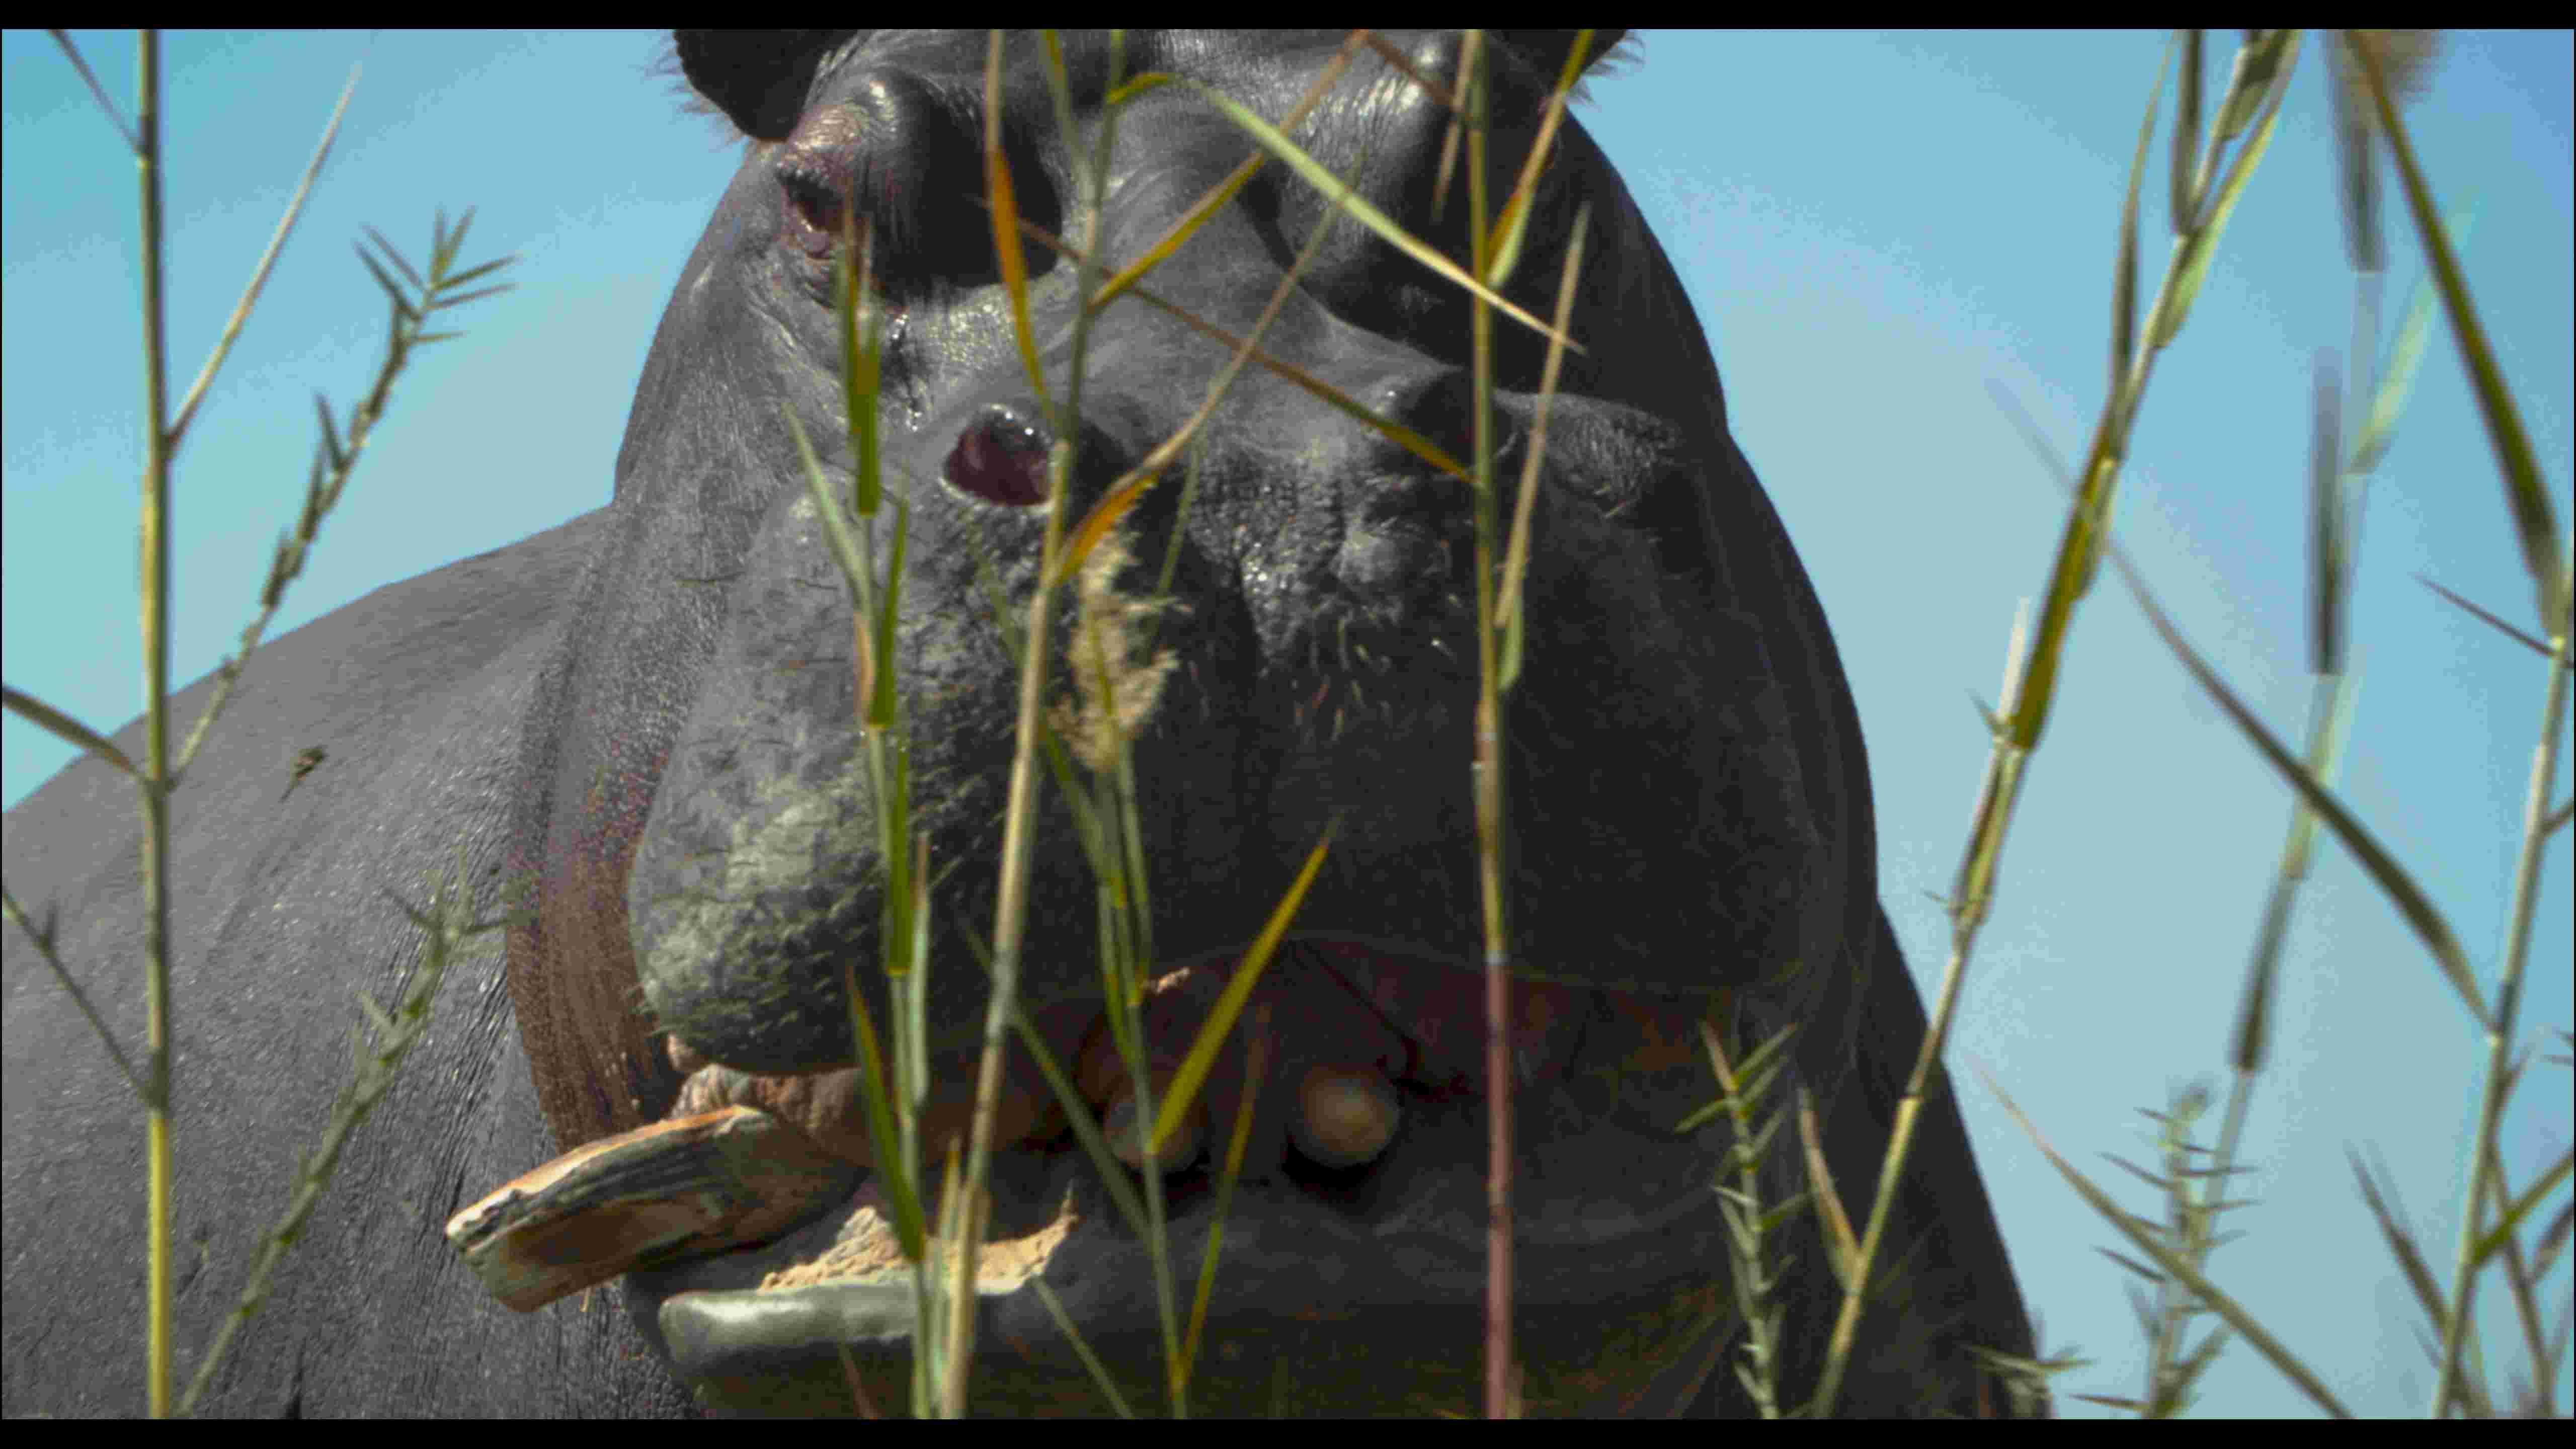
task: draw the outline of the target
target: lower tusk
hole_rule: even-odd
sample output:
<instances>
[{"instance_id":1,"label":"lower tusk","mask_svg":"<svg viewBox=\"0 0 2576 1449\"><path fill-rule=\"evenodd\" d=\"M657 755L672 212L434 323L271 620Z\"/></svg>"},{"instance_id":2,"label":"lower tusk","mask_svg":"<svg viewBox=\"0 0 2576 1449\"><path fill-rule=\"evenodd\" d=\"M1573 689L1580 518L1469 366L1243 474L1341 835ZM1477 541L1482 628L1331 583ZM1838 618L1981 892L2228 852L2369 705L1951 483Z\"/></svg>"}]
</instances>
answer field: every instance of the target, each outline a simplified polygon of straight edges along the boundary
<instances>
[{"instance_id":1,"label":"lower tusk","mask_svg":"<svg viewBox=\"0 0 2576 1449\"><path fill-rule=\"evenodd\" d=\"M845 1199L856 1185L859 1168L828 1153L795 1127L752 1107L733 1106L648 1126L581 1147L519 1177L451 1217L444 1231L491 1296L522 1313L664 1258L704 1255L770 1239L830 1203Z\"/></svg>"},{"instance_id":2,"label":"lower tusk","mask_svg":"<svg viewBox=\"0 0 2576 1449\"><path fill-rule=\"evenodd\" d=\"M1393 1087L1380 1073L1366 1068L1320 1065L1309 1069L1300 1085L1297 1108L1289 1127L1298 1149L1308 1158L1326 1167L1349 1168L1375 1160L1391 1142L1401 1122L1401 1104Z\"/></svg>"}]
</instances>

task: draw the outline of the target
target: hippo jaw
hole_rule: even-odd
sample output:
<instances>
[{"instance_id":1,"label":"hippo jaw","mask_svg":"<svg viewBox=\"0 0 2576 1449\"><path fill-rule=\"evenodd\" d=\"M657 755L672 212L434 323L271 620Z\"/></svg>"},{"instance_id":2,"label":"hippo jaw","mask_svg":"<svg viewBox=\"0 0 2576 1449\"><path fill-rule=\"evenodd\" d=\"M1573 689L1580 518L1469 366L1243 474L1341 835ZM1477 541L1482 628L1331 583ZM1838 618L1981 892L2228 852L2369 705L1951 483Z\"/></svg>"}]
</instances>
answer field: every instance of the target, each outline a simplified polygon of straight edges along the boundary
<instances>
[{"instance_id":1,"label":"hippo jaw","mask_svg":"<svg viewBox=\"0 0 2576 1449\"><path fill-rule=\"evenodd\" d=\"M1363 942L1373 986L1446 1006L1390 1013L1411 1048L1389 1076L1404 1098L1404 1129L1365 1170L1320 1173L1276 1145L1226 1203L1211 1319L1189 1391L1193 1412L1469 1412L1481 1376L1486 1135L1466 783L1473 680L1449 659L1353 607L1349 664L1328 611L1265 639L1254 580L1194 574L1184 558L1180 613L1162 632L1180 664L1132 750L1164 963L1218 964L1266 912L1330 812L1343 827L1298 921L1308 944ZM1516 981L1563 998L1566 1029L1518 1095L1514 1286L1524 1402L1534 1411L1594 1413L1684 1402L1714 1364L1732 1318L1717 1180L1732 1129L1672 1130L1716 1090L1690 1023L1719 983L1776 1027L1821 977L1786 969L1832 950L1828 849L1781 784L1795 767L1753 768L1736 746L1751 739L1778 754L1783 713L1725 616L1625 595L1626 640L1687 638L1653 662L1574 633L1599 615L1567 609L1534 619L1529 655L1549 683L1524 692L1555 730L1593 724L1622 743L1615 769L1555 770L1517 780L1519 806L1549 821L1520 847ZM656 1024L705 1060L753 1077L808 1078L852 1066L847 971L883 1033L894 1009L876 963L884 874L846 669L802 667L847 648L851 616L802 500L777 508L751 541L729 628L641 832L626 900L642 1000ZM803 1414L852 1407L845 1352L880 1410L909 1403L914 1292L865 1185L771 1243L630 1274L626 1291L640 1326L709 1404ZM1165 1409L1163 1341L1149 1258L1077 1144L1061 1134L996 1154L994 1273L979 1291L974 1411L1100 1413L1108 1406L1030 1279L1041 1274L1136 1409ZM898 644L911 723L915 818L944 877L926 1014L944 1076L966 1082L989 983L961 942L995 907L994 851L1016 685L985 616L907 615ZM1032 1017L1098 1004L1093 878L1062 800L1043 790L1021 988ZM1569 500L1547 505L1536 577L1558 602L1582 593L1571 558L1652 561L1641 542L1602 522L1587 495L1639 496L1671 483L1670 447L1568 454ZM945 479L915 486L914 598L978 555L962 539L943 552L921 546L927 530L986 526L999 535L1006 597L1030 586L1025 516L974 501ZM1174 1175L1166 1245L1184 1312L1217 1217L1211 1164ZM1316 537L1323 567L1374 561L1367 522ZM1317 963L1270 968L1287 994L1330 990ZM1594 419L1653 436L1634 416L1572 405L1576 442ZM1140 554L1154 559L1175 523L1147 514ZM1210 1078L1216 1096L1239 1082L1239 1045ZM1222 1144L1232 1115L1218 1100L1207 1135ZM1055 698L1072 694L1060 636ZM1454 1059L1425 1066L1428 1036ZM1394 527L1397 551L1432 551Z\"/></svg>"},{"instance_id":2,"label":"hippo jaw","mask_svg":"<svg viewBox=\"0 0 2576 1449\"><path fill-rule=\"evenodd\" d=\"M1481 1387L1487 1103L1460 1071L1481 1035L1475 975L1459 963L1397 956L1378 946L1306 937L1285 949L1280 994L1348 987L1401 1006L1411 1050L1394 1070L1403 1112L1391 1142L1362 1165L1333 1169L1281 1141L1275 1112L1255 1112L1254 1157L1224 1203L1211 1314L1186 1392L1192 1414L1473 1413ZM1519 1002L1516 1054L1515 1342L1526 1408L1537 1413L1669 1412L1695 1393L1730 1337L1722 1219L1711 1191L1732 1132L1720 1122L1679 1134L1672 1127L1714 1089L1687 1013L1620 993L1539 987ZM883 1197L871 1179L770 1243L630 1273L628 1308L704 1403L725 1412L792 1415L898 1410L910 1400L916 1304ZM971 1411L981 1414L1101 1414L1112 1408L1035 1286L1042 1279L1133 1412L1169 1410L1152 1258L1103 1187L1093 1161L1059 1125L995 1155L992 1218L981 1254ZM1184 1323L1211 1232L1219 1228L1218 1175L1231 1123L1221 1119L1184 1166L1162 1178L1172 1292Z\"/></svg>"}]
</instances>

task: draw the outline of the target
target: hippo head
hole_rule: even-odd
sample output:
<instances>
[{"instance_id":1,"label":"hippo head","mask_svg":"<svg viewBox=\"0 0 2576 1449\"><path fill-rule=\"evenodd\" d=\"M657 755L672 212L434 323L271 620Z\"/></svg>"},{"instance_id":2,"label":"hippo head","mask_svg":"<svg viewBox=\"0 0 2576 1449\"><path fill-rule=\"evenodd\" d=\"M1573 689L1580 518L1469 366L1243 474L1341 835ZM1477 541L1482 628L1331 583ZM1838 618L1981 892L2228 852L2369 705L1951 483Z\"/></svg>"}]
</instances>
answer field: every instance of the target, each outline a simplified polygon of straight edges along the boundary
<instances>
[{"instance_id":1,"label":"hippo head","mask_svg":"<svg viewBox=\"0 0 2576 1449\"><path fill-rule=\"evenodd\" d=\"M807 486L791 415L843 492L851 475L833 255L845 226L868 234L884 328L879 421L887 485L909 508L896 651L913 820L930 872L927 1121L955 1126L981 1042L1020 689L1010 646L1040 572L1052 446L1071 444L1074 520L1200 409L1232 349L1176 313L1245 338L1311 248L1260 340L1264 352L1464 459L1473 455L1472 310L1462 290L1353 221L1282 164L1270 163L1142 283L1080 327L1075 257L1029 242L1030 334L1059 403L1082 355L1078 437L1057 437L1019 355L984 198L985 34L681 33L676 56L692 88L748 139L746 158L674 291L633 406L605 545L571 589L575 638L540 694L543 746L513 837L542 893L511 941L511 982L550 1121L565 1148L720 1105L757 1105L859 1163L849 979L886 1029L879 804L854 712L853 608ZM1742 1407L1728 1360L1741 1340L1716 1183L1733 1129L1678 1126L1717 1092L1696 1028L1715 1006L1739 1046L1799 1025L1785 1079L1815 1104L1845 1201L1864 1209L1892 1097L1849 1086L1909 1063L1922 1019L1877 907L1869 781L1851 701L1818 601L1727 423L1713 360L1678 281L1608 161L1570 118L1556 134L1506 297L1545 318L1579 208L1591 216L1531 512L1524 659L1503 720L1516 1119L1515 1284L1524 1401L1557 1412ZM1181 1304L1215 1240L1214 1298L1189 1393L1195 1412L1469 1410L1480 1374L1487 1115L1475 813L1475 521L1469 488L1266 366L1236 378L1188 455L1125 516L1119 551L1056 608L1047 700L1081 700L1069 657L1087 618L1149 619L1161 688L1128 725L1153 966L1149 1054L1173 1062L1328 825L1331 849L1258 996L1260 1075L1239 1028L1203 1092L1208 1151L1177 1141L1161 1180ZM1465 180L1442 185L1459 38L1391 37L1411 74L1340 34L1066 39L1064 107L1033 38L1003 48L1002 129L1020 216L1114 268L1138 257L1255 149L1196 85L1282 122L1335 63L1346 65L1291 135L1377 209L1467 263ZM855 1171L795 1226L752 1246L644 1263L625 1286L644 1332L710 1404L794 1412L875 1403L905 1402L913 1306L910 1272L887 1266L881 1196ZM1162 1406L1163 1334L1151 1262L1023 1050L1004 1079L972 1402L978 1410L1100 1412L1107 1404L1035 1286L1042 1282L1136 1407ZM1126 1090L1101 1024L1101 889L1062 791L1039 786L1018 992L1030 1022L1096 1109ZM2011 1279L1939 1262L1940 1224L1922 1220L1923 1250L1888 1270L1914 1301L1867 1321L1847 1408L1964 1408L1981 1402L1967 1341L2026 1351ZM1491 36L1488 196L1506 196L1536 139L1573 34ZM1513 486L1538 438L1545 339L1505 321L1493 333L1497 474ZM1806 1216L1780 1235L1789 1376L1811 1375L1839 1294ZM1218 1163L1249 1088L1249 1146L1218 1233ZM1071 156L1108 158L1096 227ZM1114 108L1111 87L1142 71L1180 78ZM1359 1104L1358 1147L1330 1131L1331 1101ZM1806 1184L1776 1150L1772 1202ZM877 578L899 565L879 527Z\"/></svg>"}]
</instances>

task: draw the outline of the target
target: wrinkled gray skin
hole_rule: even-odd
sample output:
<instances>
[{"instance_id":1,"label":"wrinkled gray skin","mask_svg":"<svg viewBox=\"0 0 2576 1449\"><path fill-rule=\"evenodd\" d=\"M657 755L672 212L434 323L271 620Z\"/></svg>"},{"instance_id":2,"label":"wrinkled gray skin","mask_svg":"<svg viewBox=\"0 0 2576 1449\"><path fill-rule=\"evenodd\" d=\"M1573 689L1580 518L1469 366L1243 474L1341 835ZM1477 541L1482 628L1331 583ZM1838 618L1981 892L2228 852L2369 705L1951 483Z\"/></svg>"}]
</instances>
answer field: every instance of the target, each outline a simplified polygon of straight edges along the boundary
<instances>
[{"instance_id":1,"label":"wrinkled gray skin","mask_svg":"<svg viewBox=\"0 0 2576 1449\"><path fill-rule=\"evenodd\" d=\"M806 1073L850 1060L838 962L876 954L874 809L850 727L850 615L797 476L783 408L846 470L825 238L854 203L901 324L884 364L888 463L911 483L912 537L900 655L919 817L942 881L930 1016L937 1051L962 1060L982 1019L983 980L957 929L989 930L1016 694L975 569L980 545L1025 600L1042 529L1032 472L1047 428L1013 348L979 196L984 36L682 34L685 75L753 144L675 290L637 396L609 505L535 538L376 593L267 649L176 805L180 1103L180 1343L202 1345L238 1287L236 1256L278 1206L280 1162L311 1137L343 1072L352 987L392 999L420 951L394 906L463 843L487 914L510 877L535 883L534 916L450 977L433 1030L366 1131L216 1388L219 1413L631 1414L729 1408L833 1407L842 1346L900 1403L905 1295L813 1289L766 1318L716 1294L829 1237L828 1220L772 1251L669 1267L525 1317L490 1304L438 1235L449 1212L564 1148L663 1117L679 1086L657 1030L748 1071ZM1726 420L1713 363L1681 288L1607 162L1569 121L1508 294L1545 316L1577 205L1592 206L1590 240L1535 508L1527 664L1508 706L1514 940L1529 974L1576 987L1593 1024L1521 1099L1519 1327L1534 1408L1743 1412L1708 1311L1730 1299L1713 1180L1727 1129L1668 1130L1709 1088L1702 1065L1627 1053L1606 988L1681 1011L1728 986L1747 1041L1802 1026L1777 1102L1812 1093L1842 1199L1861 1216L1924 1014L1878 905L1863 742L1823 613ZM1415 980L1481 958L1471 842L1472 528L1464 491L1258 367L1219 408L1187 518L1175 474L1134 514L1127 589L1146 591L1178 531L1169 685L1134 748L1160 956L1171 963L1241 948L1329 820L1341 829L1299 928L1370 945L1383 970ZM1482 1104L1422 1099L1388 1155L1351 1179L1263 1173L1233 1203L1196 1411L1421 1412L1473 1404L1482 1259ZM129 1412L139 1407L141 1130L129 1095L14 930L6 992L6 1412ZM1930 1104L1843 1406L1854 1412L1976 1411L2005 1401L1966 1346L2030 1349L2019 1296L1946 1084ZM1465 454L1469 314L1452 287L1342 221L1264 339L1268 351ZM140 924L129 791L84 763L7 815L7 869L114 1021L135 1022ZM1073 517L1198 406L1225 349L1133 298L1093 324ZM1464 260L1463 189L1431 214L1446 111L1366 54L1297 135L1371 200ZM1158 1370L1140 1250L1062 1144L1001 1154L1002 1217L1075 1198L1086 1214L1047 1275L1142 1403ZM1128 106L1116 127L1100 248L1132 258L1247 153L1247 141L1184 85ZM1274 165L1147 282L1161 298L1245 334L1325 209ZM1043 789L1024 991L1037 1007L1096 993L1092 883L1051 785ZM1123 71L1174 71L1280 118L1308 90L1340 38L1130 36ZM1053 1324L1026 1292L987 1298L977 1405L1001 1412L1098 1409ZM1022 214L1078 240L1076 190L1032 41L1012 43L1004 106ZM1493 196L1511 184L1569 40L1533 32L1497 48ZM1808 1217L1783 1232L1786 1382L1811 1382L1838 1294ZM1051 387L1070 373L1074 266L1031 246L1033 320ZM1497 324L1505 475L1517 479L1544 347ZM1077 143L1089 154L1111 57L1094 38L1068 43ZM1208 1219L1205 1189L1175 1178L1177 1260L1196 1264ZM1454 40L1398 37L1420 71L1449 83ZM281 801L294 748L327 759ZM1784 1155L1765 1186L1774 1201L1802 1184Z\"/></svg>"}]
</instances>

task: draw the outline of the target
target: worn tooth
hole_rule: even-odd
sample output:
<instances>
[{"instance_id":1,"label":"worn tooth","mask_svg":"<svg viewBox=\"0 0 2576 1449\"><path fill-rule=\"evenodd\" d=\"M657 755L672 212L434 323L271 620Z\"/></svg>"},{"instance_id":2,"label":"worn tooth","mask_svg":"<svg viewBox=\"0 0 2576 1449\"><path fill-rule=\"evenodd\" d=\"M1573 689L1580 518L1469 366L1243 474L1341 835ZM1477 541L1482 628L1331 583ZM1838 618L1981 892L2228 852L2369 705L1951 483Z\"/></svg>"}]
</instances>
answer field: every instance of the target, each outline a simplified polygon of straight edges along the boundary
<instances>
[{"instance_id":1,"label":"worn tooth","mask_svg":"<svg viewBox=\"0 0 2576 1449\"><path fill-rule=\"evenodd\" d=\"M1143 1132L1133 1091L1123 1082L1117 1087L1102 1121L1103 1132L1114 1154L1131 1168L1141 1170L1147 1160ZM1204 1105L1195 1102L1155 1160L1164 1174L1181 1171L1196 1162L1204 1142ZM1169 1080L1157 1077L1157 1111L1169 1087Z\"/></svg>"},{"instance_id":2,"label":"worn tooth","mask_svg":"<svg viewBox=\"0 0 2576 1449\"><path fill-rule=\"evenodd\" d=\"M743 1106L782 1115L771 1110L770 1105L758 1100L756 1090L758 1080L750 1074L719 1064L703 1063L685 1078L667 1120L676 1120L722 1110L732 1106Z\"/></svg>"},{"instance_id":3,"label":"worn tooth","mask_svg":"<svg viewBox=\"0 0 2576 1449\"><path fill-rule=\"evenodd\" d=\"M1322 1165L1339 1168L1361 1165L1377 1158L1392 1140L1401 1121L1401 1107L1396 1092L1382 1074L1368 1068L1322 1065L1310 1068L1299 1085L1298 1108L1290 1123L1291 1135L1302 1154Z\"/></svg>"},{"instance_id":4,"label":"worn tooth","mask_svg":"<svg viewBox=\"0 0 2576 1449\"><path fill-rule=\"evenodd\" d=\"M666 1036L666 1057L673 1068L685 1077L698 1071L709 1064L709 1060L675 1033Z\"/></svg>"},{"instance_id":5,"label":"worn tooth","mask_svg":"<svg viewBox=\"0 0 2576 1449\"><path fill-rule=\"evenodd\" d=\"M578 1148L512 1181L448 1219L445 1235L494 1298L523 1313L656 1260L708 1254L771 1238L826 1205L846 1198L856 1185L858 1168L827 1153L798 1129L752 1107L732 1106L648 1126Z\"/></svg>"}]
</instances>

